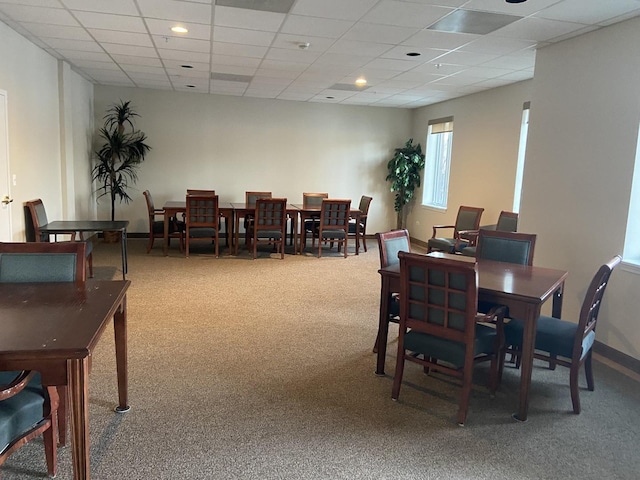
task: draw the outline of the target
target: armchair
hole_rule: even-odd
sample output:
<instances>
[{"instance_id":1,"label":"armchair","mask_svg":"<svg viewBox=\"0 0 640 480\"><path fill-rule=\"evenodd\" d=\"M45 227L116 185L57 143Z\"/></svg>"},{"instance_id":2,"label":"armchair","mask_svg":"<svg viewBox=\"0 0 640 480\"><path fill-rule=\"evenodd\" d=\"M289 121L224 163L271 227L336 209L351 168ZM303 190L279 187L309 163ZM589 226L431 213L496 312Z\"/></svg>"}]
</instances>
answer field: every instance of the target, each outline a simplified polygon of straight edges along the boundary
<instances>
[{"instance_id":1,"label":"armchair","mask_svg":"<svg viewBox=\"0 0 640 480\"><path fill-rule=\"evenodd\" d=\"M460 206L457 215L456 220L454 225L434 225L432 237L428 241L428 252L435 250L442 251L446 253L453 253L459 251L468 246L473 244L473 239L464 239L460 237L460 231L478 230L482 213L484 208L471 207L467 206ZM438 231L445 229L451 230L453 234L449 237L437 237Z\"/></svg>"},{"instance_id":2,"label":"armchair","mask_svg":"<svg viewBox=\"0 0 640 480\"><path fill-rule=\"evenodd\" d=\"M349 236L355 238L357 251L359 248L359 243L361 238L365 253L367 252L366 235L366 227L369 207L372 200L372 197L362 195L360 200L359 207L358 206L360 213L357 218L351 218L349 221Z\"/></svg>"},{"instance_id":3,"label":"armchair","mask_svg":"<svg viewBox=\"0 0 640 480\"><path fill-rule=\"evenodd\" d=\"M480 229L475 231L466 231L458 232L463 239L471 239L470 246L461 249L461 254L468 256L476 256L476 252L477 238L480 230L490 230L508 232L517 232L517 227L519 214L517 213L505 211L501 211L500 215L499 215L497 224L481 226Z\"/></svg>"},{"instance_id":4,"label":"armchair","mask_svg":"<svg viewBox=\"0 0 640 480\"><path fill-rule=\"evenodd\" d=\"M164 209L155 209L153 199L148 189L143 192L147 206L149 222L149 242L147 248L147 254L151 251L156 238L164 238ZM182 252L184 248L184 222L180 222L173 216L169 221L169 239L174 238L179 238L180 251ZM155 220L156 216L161 216L163 220Z\"/></svg>"}]
</instances>

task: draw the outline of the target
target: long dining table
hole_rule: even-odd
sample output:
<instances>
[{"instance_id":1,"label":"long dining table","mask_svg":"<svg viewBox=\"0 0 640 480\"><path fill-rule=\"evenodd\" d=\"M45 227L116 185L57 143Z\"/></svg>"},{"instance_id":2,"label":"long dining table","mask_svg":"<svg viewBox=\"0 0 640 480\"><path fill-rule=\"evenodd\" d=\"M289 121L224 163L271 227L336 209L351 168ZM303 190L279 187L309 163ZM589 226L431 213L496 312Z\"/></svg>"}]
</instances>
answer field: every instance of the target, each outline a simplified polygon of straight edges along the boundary
<instances>
[{"instance_id":1,"label":"long dining table","mask_svg":"<svg viewBox=\"0 0 640 480\"><path fill-rule=\"evenodd\" d=\"M479 279L478 292L478 300L507 306L509 317L524 320L524 327L521 366L520 393L518 410L513 416L516 420L523 421L527 420L533 363L537 320L541 313L542 306L547 300L552 299L552 316L557 318L561 317L563 291L568 272L562 270L500 262L437 252L433 252L426 255L442 258L451 258L465 262L477 262ZM397 264L377 270L381 276L381 287L376 375L384 375L384 369L388 332L388 320L387 316L390 293L400 291L400 268Z\"/></svg>"},{"instance_id":2,"label":"long dining table","mask_svg":"<svg viewBox=\"0 0 640 480\"><path fill-rule=\"evenodd\" d=\"M73 475L74 480L86 480L90 479L89 444L89 377L90 357L103 332L112 319L114 327L118 396L117 412L128 412L127 335L127 310L126 294L130 284L129 280L107 281L90 280L79 284L72 282L42 283L0 284L0 328L9 334L0 335L0 370L35 370L40 372L43 385L61 387L67 387L70 402ZM62 428L66 428L66 418L61 415Z\"/></svg>"},{"instance_id":3,"label":"long dining table","mask_svg":"<svg viewBox=\"0 0 640 480\"><path fill-rule=\"evenodd\" d=\"M301 254L306 246L305 220L315 218L319 218L321 213L321 205L313 206L308 206L306 207L302 204L294 204L291 206L298 210L300 218L299 221L301 231L300 236L300 245L298 250ZM355 234L356 242L355 253L359 256L360 232L360 219L361 211L357 208L351 207L349 213L351 218L355 219L356 230Z\"/></svg>"},{"instance_id":4,"label":"long dining table","mask_svg":"<svg viewBox=\"0 0 640 480\"><path fill-rule=\"evenodd\" d=\"M240 218L245 218L247 215L255 212L256 204L248 204L245 202L232 202L234 222L234 238L233 242L234 246L234 254L238 256L239 244L239 226ZM287 216L291 221L291 243L294 247L294 254L297 254L297 229L299 212L299 208L297 206L290 204L286 204L286 212Z\"/></svg>"}]
</instances>

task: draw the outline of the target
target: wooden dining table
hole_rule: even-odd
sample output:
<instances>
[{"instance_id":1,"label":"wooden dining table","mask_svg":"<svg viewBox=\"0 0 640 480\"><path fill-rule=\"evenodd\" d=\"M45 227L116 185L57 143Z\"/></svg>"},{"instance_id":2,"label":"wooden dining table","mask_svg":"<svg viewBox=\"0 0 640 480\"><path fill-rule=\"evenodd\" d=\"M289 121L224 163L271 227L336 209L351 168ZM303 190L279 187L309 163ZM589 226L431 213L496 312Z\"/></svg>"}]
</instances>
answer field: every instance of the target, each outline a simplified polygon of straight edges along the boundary
<instances>
[{"instance_id":1,"label":"wooden dining table","mask_svg":"<svg viewBox=\"0 0 640 480\"><path fill-rule=\"evenodd\" d=\"M442 258L451 258L465 262L478 262L478 300L508 306L508 317L524 320L524 327L521 366L520 394L518 410L513 416L518 421L527 420L537 322L542 306L547 300L552 299L552 316L557 318L561 317L563 291L568 272L562 270L500 262L437 252L433 252L426 255ZM400 292L400 268L398 264L377 270L381 277L381 288L377 353L376 375L384 375L384 369L388 332L388 320L387 316L390 294L394 292Z\"/></svg>"},{"instance_id":2,"label":"wooden dining table","mask_svg":"<svg viewBox=\"0 0 640 480\"><path fill-rule=\"evenodd\" d=\"M305 219L306 220L314 218L319 218L321 213L321 205L304 207L303 204L293 204L292 207L298 209L300 218L299 223L301 227L300 238L300 244L298 251L302 253L306 245ZM351 218L355 219L356 231L356 247L355 251L356 255L359 255L360 233L360 220L361 210L352 207L349 212Z\"/></svg>"},{"instance_id":3,"label":"wooden dining table","mask_svg":"<svg viewBox=\"0 0 640 480\"><path fill-rule=\"evenodd\" d=\"M235 250L233 254L238 255L239 247L239 226L240 218L244 218L248 214L254 213L256 205L255 204L248 204L245 202L231 202L234 220L234 238L233 242ZM291 204L286 204L286 213L291 222L291 243L294 247L294 254L297 254L297 229L299 213L299 208Z\"/></svg>"},{"instance_id":4,"label":"wooden dining table","mask_svg":"<svg viewBox=\"0 0 640 480\"><path fill-rule=\"evenodd\" d=\"M90 357L103 332L112 319L114 327L118 396L117 412L128 412L127 335L127 309L126 294L130 284L129 280L107 281L90 280L86 282L30 283L0 283L0 328L4 334L0 336L0 370L35 370L40 372L42 384L46 386L67 387L70 404L73 475L74 480L90 480L89 443L89 400L88 385ZM61 418L62 428L66 428L64 414Z\"/></svg>"}]
</instances>

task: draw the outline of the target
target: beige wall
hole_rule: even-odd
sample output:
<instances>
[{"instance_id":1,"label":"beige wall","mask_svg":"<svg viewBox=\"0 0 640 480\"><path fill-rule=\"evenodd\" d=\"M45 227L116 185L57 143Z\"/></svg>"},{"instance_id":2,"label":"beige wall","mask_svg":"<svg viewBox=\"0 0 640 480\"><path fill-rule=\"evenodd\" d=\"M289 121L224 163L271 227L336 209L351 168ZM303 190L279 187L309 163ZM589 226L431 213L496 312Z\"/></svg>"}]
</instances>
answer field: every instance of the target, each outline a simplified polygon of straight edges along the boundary
<instances>
[{"instance_id":1,"label":"beige wall","mask_svg":"<svg viewBox=\"0 0 640 480\"><path fill-rule=\"evenodd\" d=\"M76 112L74 105L90 105L92 101L92 86L72 71L61 72L64 65L5 25L0 21L0 89L7 91L8 102L9 157L11 175L15 175L17 185L10 187L14 201L11 205L13 222L13 241L24 241L24 225L23 202L35 198L43 198L50 219L76 218L66 214L63 185L74 171L73 159L70 163L63 163L63 155L73 157L73 151L79 148L74 138L72 125L65 123L74 117L79 129L85 131L92 121L92 117ZM67 103L73 115L61 114L61 93L67 80L75 87L68 89ZM82 186L74 192L80 198L90 192L90 188ZM72 140L68 142L62 138L65 130Z\"/></svg>"},{"instance_id":2,"label":"beige wall","mask_svg":"<svg viewBox=\"0 0 640 480\"><path fill-rule=\"evenodd\" d=\"M561 268L570 271L563 308L568 318L577 318L586 288L597 267L623 250L640 115L640 19L637 18L542 49L538 52L533 86L529 137L523 186L521 228L538 233L535 264ZM614 274L602 307L598 327L598 340L640 360L640 331L638 320L640 309L640 282L637 274L619 268Z\"/></svg>"},{"instance_id":3,"label":"beige wall","mask_svg":"<svg viewBox=\"0 0 640 480\"><path fill-rule=\"evenodd\" d=\"M415 110L413 121L413 132L414 142L419 142L426 150L426 139L429 120L450 116L454 116L454 128L452 150L448 208L444 211L422 206L422 185L406 224L412 236L425 242L432 236L432 226L438 224L454 224L459 205L475 206L484 208L481 224L495 224L501 210L512 210L518 149L523 105L531 97L531 80L448 101Z\"/></svg>"},{"instance_id":4,"label":"beige wall","mask_svg":"<svg viewBox=\"0 0 640 480\"><path fill-rule=\"evenodd\" d=\"M95 122L100 125L106 107L119 100L131 100L138 114L137 127L148 135L148 144L153 148L139 170L139 181L130 194L134 202L117 206L116 218L131 220L131 232L148 232L148 224L142 191L150 189L158 208L167 200L183 198L187 188L214 188L222 201L244 201L245 191L272 191L275 196L287 197L291 203L302 203L302 192L327 191L333 198L350 198L356 205L362 194L373 196L367 230L372 233L389 229L394 223L393 198L386 182L386 164L394 149L405 142L411 123L411 112L405 109L346 106L237 97L97 86L95 90ZM107 197L100 200L99 218L108 218L109 206Z\"/></svg>"}]
</instances>

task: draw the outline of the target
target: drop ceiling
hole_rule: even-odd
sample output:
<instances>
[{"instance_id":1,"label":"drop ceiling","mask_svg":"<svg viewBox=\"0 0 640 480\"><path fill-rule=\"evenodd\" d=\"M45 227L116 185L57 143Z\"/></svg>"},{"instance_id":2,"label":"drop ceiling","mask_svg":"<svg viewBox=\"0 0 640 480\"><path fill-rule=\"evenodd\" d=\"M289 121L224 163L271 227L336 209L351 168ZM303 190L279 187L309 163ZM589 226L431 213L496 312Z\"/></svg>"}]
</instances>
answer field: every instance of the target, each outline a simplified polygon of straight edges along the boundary
<instances>
[{"instance_id":1,"label":"drop ceiling","mask_svg":"<svg viewBox=\"0 0 640 480\"><path fill-rule=\"evenodd\" d=\"M513 4L498 0L0 0L0 20L58 59L66 60L74 70L95 84L328 103L414 108L532 78L537 48L640 15L640 0L534 0ZM186 35L172 32L171 27L178 25L188 28ZM368 81L364 87L354 85L359 77Z\"/></svg>"}]
</instances>

